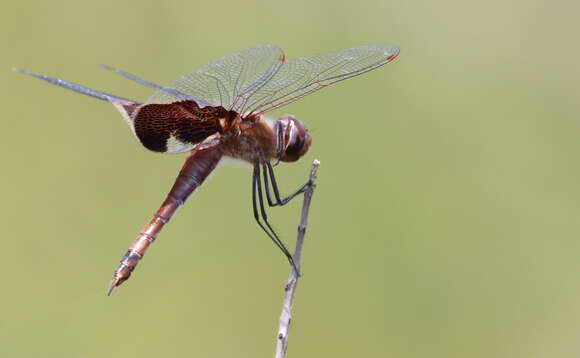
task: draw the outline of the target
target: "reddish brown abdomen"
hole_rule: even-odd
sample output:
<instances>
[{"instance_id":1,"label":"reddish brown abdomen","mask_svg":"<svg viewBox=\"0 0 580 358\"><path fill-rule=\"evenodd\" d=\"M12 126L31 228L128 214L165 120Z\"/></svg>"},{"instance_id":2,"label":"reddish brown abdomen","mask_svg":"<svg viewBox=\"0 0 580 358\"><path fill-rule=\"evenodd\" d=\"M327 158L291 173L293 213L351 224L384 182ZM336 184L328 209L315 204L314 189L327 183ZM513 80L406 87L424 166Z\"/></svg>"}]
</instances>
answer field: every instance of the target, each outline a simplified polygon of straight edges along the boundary
<instances>
[{"instance_id":1,"label":"reddish brown abdomen","mask_svg":"<svg viewBox=\"0 0 580 358\"><path fill-rule=\"evenodd\" d=\"M157 152L177 152L189 150L192 145L202 142L206 138L222 130L218 119L230 117L230 113L222 107L209 107L199 108L196 102L188 100L169 104L148 104L141 107L135 117L133 123L136 136L147 149ZM176 151L175 147L184 149Z\"/></svg>"}]
</instances>

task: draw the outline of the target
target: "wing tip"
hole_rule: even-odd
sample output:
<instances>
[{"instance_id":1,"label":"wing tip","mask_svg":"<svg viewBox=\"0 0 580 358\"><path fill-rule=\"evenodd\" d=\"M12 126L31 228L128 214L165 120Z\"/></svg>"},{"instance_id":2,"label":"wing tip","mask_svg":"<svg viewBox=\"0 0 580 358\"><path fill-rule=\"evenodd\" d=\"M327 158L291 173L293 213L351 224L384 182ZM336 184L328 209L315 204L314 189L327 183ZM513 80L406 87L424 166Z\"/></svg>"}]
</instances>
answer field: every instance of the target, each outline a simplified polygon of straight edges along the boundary
<instances>
[{"instance_id":1,"label":"wing tip","mask_svg":"<svg viewBox=\"0 0 580 358\"><path fill-rule=\"evenodd\" d=\"M19 72L25 74L31 75L35 75L36 74L32 72L25 69L20 68L16 67L12 67L11 69L16 72Z\"/></svg>"},{"instance_id":2,"label":"wing tip","mask_svg":"<svg viewBox=\"0 0 580 358\"><path fill-rule=\"evenodd\" d=\"M12 69L13 71L25 74L39 79L47 80L48 77L44 75L37 73L21 68L16 67L12 67Z\"/></svg>"},{"instance_id":3,"label":"wing tip","mask_svg":"<svg viewBox=\"0 0 580 358\"><path fill-rule=\"evenodd\" d=\"M100 64L99 67L101 67L103 69L110 71L115 71L116 69L111 66L104 64Z\"/></svg>"},{"instance_id":4,"label":"wing tip","mask_svg":"<svg viewBox=\"0 0 580 358\"><path fill-rule=\"evenodd\" d=\"M400 53L400 48L397 46L389 46L388 49L387 53L388 55L386 59L386 62L389 62L397 58Z\"/></svg>"}]
</instances>

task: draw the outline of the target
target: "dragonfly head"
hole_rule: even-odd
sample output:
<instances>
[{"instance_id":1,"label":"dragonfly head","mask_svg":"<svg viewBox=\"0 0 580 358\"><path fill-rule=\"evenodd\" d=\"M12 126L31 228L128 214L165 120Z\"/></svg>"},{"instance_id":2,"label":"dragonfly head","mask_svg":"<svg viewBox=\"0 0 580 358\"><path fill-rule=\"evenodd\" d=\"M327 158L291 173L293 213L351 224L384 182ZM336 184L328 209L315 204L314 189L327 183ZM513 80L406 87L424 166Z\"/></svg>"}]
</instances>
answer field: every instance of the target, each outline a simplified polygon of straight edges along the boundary
<instances>
[{"instance_id":1,"label":"dragonfly head","mask_svg":"<svg viewBox=\"0 0 580 358\"><path fill-rule=\"evenodd\" d=\"M285 116L280 118L275 122L274 129L276 136L277 136L279 159L284 162L292 162L296 161L306 153L311 145L312 139L306 126L299 120L292 116Z\"/></svg>"}]
</instances>

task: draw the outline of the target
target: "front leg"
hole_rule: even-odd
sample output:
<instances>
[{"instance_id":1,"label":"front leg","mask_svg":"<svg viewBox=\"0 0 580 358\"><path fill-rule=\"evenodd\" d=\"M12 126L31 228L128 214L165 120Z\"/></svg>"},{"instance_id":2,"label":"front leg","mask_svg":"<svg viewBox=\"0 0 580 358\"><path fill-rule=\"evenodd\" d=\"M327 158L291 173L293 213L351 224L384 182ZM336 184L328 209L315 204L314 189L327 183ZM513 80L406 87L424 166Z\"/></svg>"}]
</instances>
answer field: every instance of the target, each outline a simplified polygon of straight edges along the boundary
<instances>
[{"instance_id":1,"label":"front leg","mask_svg":"<svg viewBox=\"0 0 580 358\"><path fill-rule=\"evenodd\" d=\"M273 168L270 162L262 163L264 181L267 200L270 207L278 206L282 206L286 204L290 201L295 197L305 192L312 184L310 180L302 186L296 191L285 198L281 198L279 190L275 177ZM276 202L272 200L269 186L269 182L271 182Z\"/></svg>"},{"instance_id":2,"label":"front leg","mask_svg":"<svg viewBox=\"0 0 580 358\"><path fill-rule=\"evenodd\" d=\"M253 212L255 220L262 229L283 253L286 257L296 272L298 276L300 276L299 271L293 259L292 255L286 247L270 224L267 215L264 204L262 191L260 171L260 166L258 162L254 166L252 182L252 196ZM264 223L261 222L259 212ZM265 182L266 189L268 184ZM258 204L260 210L258 213Z\"/></svg>"}]
</instances>

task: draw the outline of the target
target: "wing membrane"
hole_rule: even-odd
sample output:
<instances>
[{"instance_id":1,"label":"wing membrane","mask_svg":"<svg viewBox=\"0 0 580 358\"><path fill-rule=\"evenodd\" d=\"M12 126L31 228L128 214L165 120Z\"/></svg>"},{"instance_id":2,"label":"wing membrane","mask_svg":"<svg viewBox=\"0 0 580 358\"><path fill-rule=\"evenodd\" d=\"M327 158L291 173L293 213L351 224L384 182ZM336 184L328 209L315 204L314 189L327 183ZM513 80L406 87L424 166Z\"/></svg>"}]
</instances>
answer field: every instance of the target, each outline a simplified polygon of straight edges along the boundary
<instances>
[{"instance_id":1,"label":"wing membrane","mask_svg":"<svg viewBox=\"0 0 580 358\"><path fill-rule=\"evenodd\" d=\"M237 53L223 57L204 66L198 70L181 77L164 88L156 92L148 99L147 104L156 103L170 103L182 100L184 95L196 99L200 99L212 106L221 106L229 110L234 110L241 113L251 95L261 88L278 72L284 61L284 55L281 49L272 45L260 45L244 49Z\"/></svg>"},{"instance_id":2,"label":"wing membrane","mask_svg":"<svg viewBox=\"0 0 580 358\"><path fill-rule=\"evenodd\" d=\"M364 46L289 60L284 65L268 83L253 93L247 102L245 114L263 114L279 108L286 105L336 82L359 75L379 67L393 60L399 53L399 47L384 45L386 46Z\"/></svg>"},{"instance_id":3,"label":"wing membrane","mask_svg":"<svg viewBox=\"0 0 580 358\"><path fill-rule=\"evenodd\" d=\"M99 99L111 102L121 102L127 104L137 104L137 102L121 97L91 89L75 83L62 80L58 78L51 77L44 75L32 72L24 69L14 68L14 70L43 80L61 87L69 89L79 93L83 94Z\"/></svg>"},{"instance_id":4,"label":"wing membrane","mask_svg":"<svg viewBox=\"0 0 580 358\"><path fill-rule=\"evenodd\" d=\"M148 87L154 88L159 91L165 91L170 95L181 100L194 100L199 105L203 107L210 105L203 100L199 98L194 98L188 95L176 91L171 89L165 88L156 84L143 79L135 75L121 70L107 65L101 65L102 68L107 70L118 74L126 78L130 79Z\"/></svg>"}]
</instances>

